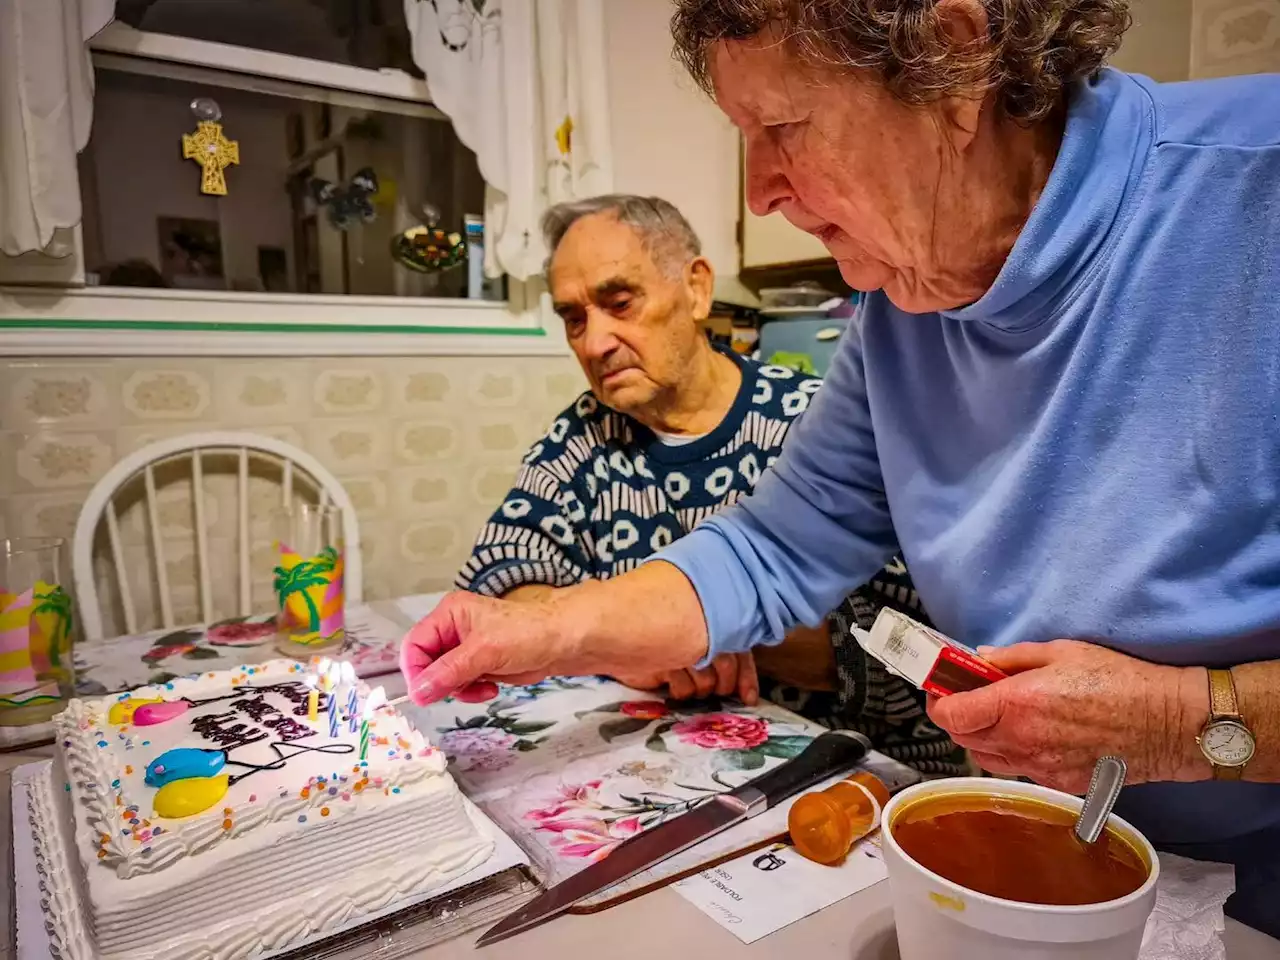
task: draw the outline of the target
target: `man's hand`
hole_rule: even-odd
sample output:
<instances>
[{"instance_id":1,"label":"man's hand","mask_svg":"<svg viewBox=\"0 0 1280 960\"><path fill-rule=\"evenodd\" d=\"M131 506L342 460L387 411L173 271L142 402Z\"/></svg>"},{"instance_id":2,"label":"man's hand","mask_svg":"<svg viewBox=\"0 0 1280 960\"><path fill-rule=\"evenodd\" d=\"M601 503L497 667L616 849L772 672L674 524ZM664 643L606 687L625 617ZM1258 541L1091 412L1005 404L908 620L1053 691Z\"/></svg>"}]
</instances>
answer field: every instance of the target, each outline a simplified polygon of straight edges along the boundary
<instances>
[{"instance_id":1,"label":"man's hand","mask_svg":"<svg viewBox=\"0 0 1280 960\"><path fill-rule=\"evenodd\" d=\"M709 697L712 693L722 697L736 696L745 704L754 705L759 699L759 683L753 655L747 654L726 654L716 657L710 666L702 669L690 668L654 674L615 675L616 680L636 689L651 690L666 685L672 698L678 700Z\"/></svg>"},{"instance_id":2,"label":"man's hand","mask_svg":"<svg viewBox=\"0 0 1280 960\"><path fill-rule=\"evenodd\" d=\"M1194 739L1208 715L1207 686L1203 669L1153 665L1094 644L1060 640L1048 643L1024 643L1005 648L980 648L980 655L1011 676L981 689L929 700L929 717L961 746L969 749L980 766L994 774L1027 776L1036 782L1075 794L1086 792L1095 762L1108 753L1124 757L1129 769L1129 782L1203 779L1209 772Z\"/></svg>"}]
</instances>

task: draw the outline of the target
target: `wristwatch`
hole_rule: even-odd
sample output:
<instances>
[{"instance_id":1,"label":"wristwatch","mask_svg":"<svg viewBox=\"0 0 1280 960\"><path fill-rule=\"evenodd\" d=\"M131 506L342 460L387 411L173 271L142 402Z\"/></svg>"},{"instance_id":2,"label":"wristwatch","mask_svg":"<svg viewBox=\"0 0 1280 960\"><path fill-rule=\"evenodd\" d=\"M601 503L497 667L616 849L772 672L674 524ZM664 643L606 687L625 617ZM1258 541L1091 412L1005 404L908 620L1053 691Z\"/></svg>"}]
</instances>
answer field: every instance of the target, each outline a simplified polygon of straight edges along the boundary
<instances>
[{"instance_id":1,"label":"wristwatch","mask_svg":"<svg viewBox=\"0 0 1280 960\"><path fill-rule=\"evenodd\" d=\"M1200 749L1213 766L1214 780L1238 780L1242 777L1245 767L1254 755L1256 745L1254 736L1240 713L1232 674L1230 670L1208 669L1210 701L1210 715L1197 738Z\"/></svg>"}]
</instances>

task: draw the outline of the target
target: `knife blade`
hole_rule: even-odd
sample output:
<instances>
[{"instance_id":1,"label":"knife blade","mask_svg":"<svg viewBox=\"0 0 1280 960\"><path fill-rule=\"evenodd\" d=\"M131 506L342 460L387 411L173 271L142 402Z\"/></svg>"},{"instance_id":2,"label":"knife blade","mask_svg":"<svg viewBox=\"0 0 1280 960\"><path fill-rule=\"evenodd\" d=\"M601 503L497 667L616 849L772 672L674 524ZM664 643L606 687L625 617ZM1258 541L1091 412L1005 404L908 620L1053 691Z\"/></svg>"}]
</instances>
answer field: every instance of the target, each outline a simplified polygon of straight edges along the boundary
<instances>
[{"instance_id":1,"label":"knife blade","mask_svg":"<svg viewBox=\"0 0 1280 960\"><path fill-rule=\"evenodd\" d=\"M480 948L516 935L555 917L579 902L738 824L835 775L852 769L866 757L871 742L855 731L828 731L815 738L797 757L731 791L713 797L688 812L663 823L620 844L607 857L551 887L535 899L485 932L477 943Z\"/></svg>"}]
</instances>

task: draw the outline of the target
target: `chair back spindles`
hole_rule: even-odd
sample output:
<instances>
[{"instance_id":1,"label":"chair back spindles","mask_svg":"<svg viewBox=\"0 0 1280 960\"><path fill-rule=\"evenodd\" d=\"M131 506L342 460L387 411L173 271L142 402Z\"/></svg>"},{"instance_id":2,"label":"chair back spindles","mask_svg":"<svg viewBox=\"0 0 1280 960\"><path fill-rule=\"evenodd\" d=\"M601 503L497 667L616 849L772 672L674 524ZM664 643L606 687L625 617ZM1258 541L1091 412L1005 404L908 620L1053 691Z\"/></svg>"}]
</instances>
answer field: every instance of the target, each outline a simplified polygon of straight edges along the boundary
<instances>
[{"instance_id":1,"label":"chair back spindles","mask_svg":"<svg viewBox=\"0 0 1280 960\"><path fill-rule=\"evenodd\" d=\"M144 475L147 512L149 523L158 593L162 617L162 625L166 628L173 628L174 622L166 559L159 517L153 466L149 463L144 469Z\"/></svg>"},{"instance_id":2,"label":"chair back spindles","mask_svg":"<svg viewBox=\"0 0 1280 960\"><path fill-rule=\"evenodd\" d=\"M250 566L251 544L250 540L248 474L248 449L242 446L239 450L238 473L238 533L239 555L239 616L249 616L252 608Z\"/></svg>"},{"instance_id":3,"label":"chair back spindles","mask_svg":"<svg viewBox=\"0 0 1280 960\"><path fill-rule=\"evenodd\" d=\"M192 451L192 477L195 535L196 540L200 604L203 622L210 622L213 618L213 608L209 567L202 459L202 453L199 449Z\"/></svg>"},{"instance_id":4,"label":"chair back spindles","mask_svg":"<svg viewBox=\"0 0 1280 960\"><path fill-rule=\"evenodd\" d=\"M271 461L268 478L281 478L280 504L288 508L301 501L337 506L344 554L344 585L348 604L362 603L362 566L358 523L351 501L341 483L314 457L286 442L250 433L200 433L155 442L120 461L92 488L77 522L73 548L73 576L86 642L105 639L103 610L93 572L94 551L100 527L105 526L107 543L126 633L133 634L149 626L141 622L129 575L131 571L119 519L137 499L137 481L141 479L147 536L143 539L150 547L161 627L174 629L176 616L166 552L166 536L161 524L160 489L173 483L172 460L180 466L190 459L193 532L199 596L198 614L206 624L232 611L217 609L210 555L211 539L207 478L231 457L235 474L237 583L236 612L239 616L270 612L275 600L255 611L252 594L253 529L251 525L250 476L256 462ZM228 526L219 515L215 530L226 530Z\"/></svg>"},{"instance_id":5,"label":"chair back spindles","mask_svg":"<svg viewBox=\"0 0 1280 960\"><path fill-rule=\"evenodd\" d=\"M134 634L137 630L137 619L122 548L117 515L112 500L107 500L105 510L106 521L111 559L115 569L115 578L119 592L126 632Z\"/></svg>"}]
</instances>

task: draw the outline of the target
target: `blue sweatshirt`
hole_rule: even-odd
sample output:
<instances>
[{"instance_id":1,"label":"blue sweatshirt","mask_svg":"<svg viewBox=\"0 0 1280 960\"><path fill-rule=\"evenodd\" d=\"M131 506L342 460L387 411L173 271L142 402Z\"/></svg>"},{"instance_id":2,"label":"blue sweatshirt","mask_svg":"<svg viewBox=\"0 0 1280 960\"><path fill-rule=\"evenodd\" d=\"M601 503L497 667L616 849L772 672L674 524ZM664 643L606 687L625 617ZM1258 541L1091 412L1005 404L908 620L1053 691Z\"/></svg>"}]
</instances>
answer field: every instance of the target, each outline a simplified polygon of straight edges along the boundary
<instances>
[{"instance_id":1,"label":"blue sweatshirt","mask_svg":"<svg viewBox=\"0 0 1280 960\"><path fill-rule=\"evenodd\" d=\"M867 297L809 411L751 497L707 522L659 555L686 573L701 599L714 653L779 641L798 622L813 624L900 548L930 615L942 631L970 645L1071 638L1091 640L1160 664L1220 666L1280 658L1280 75L1167 85L1109 70L1072 90L1064 141L1045 190L993 287L974 305L934 314L909 316L877 292ZM1233 836L1280 823L1280 785L1209 782L1139 788L1140 826L1156 843Z\"/></svg>"}]
</instances>

